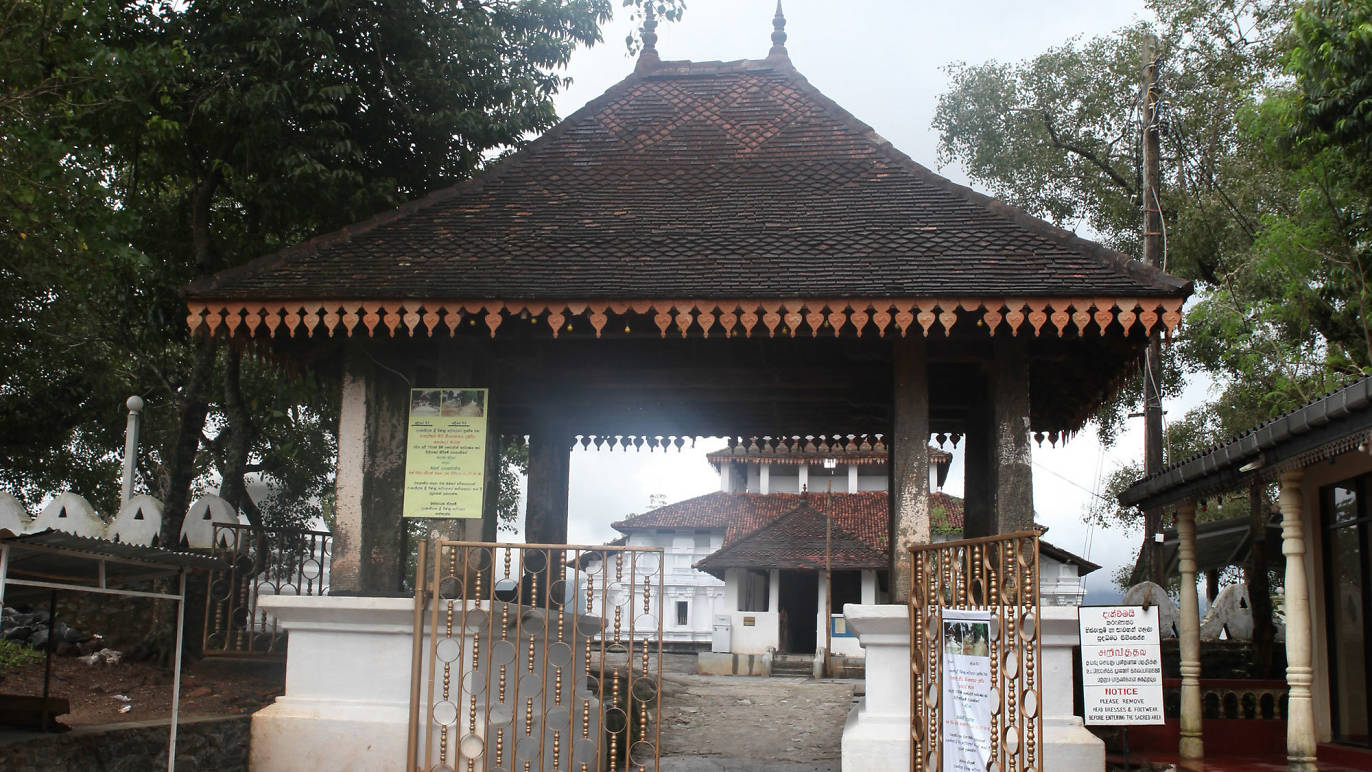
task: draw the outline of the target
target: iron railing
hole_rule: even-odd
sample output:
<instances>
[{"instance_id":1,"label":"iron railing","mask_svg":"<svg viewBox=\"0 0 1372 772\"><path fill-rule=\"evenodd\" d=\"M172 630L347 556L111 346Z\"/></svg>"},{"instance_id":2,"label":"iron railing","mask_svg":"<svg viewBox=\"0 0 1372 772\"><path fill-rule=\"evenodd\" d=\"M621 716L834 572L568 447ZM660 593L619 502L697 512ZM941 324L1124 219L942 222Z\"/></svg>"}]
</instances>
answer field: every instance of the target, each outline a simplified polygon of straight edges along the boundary
<instances>
[{"instance_id":1,"label":"iron railing","mask_svg":"<svg viewBox=\"0 0 1372 772\"><path fill-rule=\"evenodd\" d=\"M1038 532L1028 531L997 536L909 547L913 559L912 586L909 601L911 645L911 769L917 772L944 770L942 737L945 705L941 694L943 675L943 611L966 610L989 612L989 622L984 646L990 669L990 743L988 769L1010 772L1042 771L1041 648Z\"/></svg>"},{"instance_id":2,"label":"iron railing","mask_svg":"<svg viewBox=\"0 0 1372 772\"><path fill-rule=\"evenodd\" d=\"M410 728L407 771L536 770L654 772L658 769L662 628L659 602L663 585L663 553L658 548L510 544L441 541L421 545L416 596Z\"/></svg>"},{"instance_id":3,"label":"iron railing","mask_svg":"<svg viewBox=\"0 0 1372 772\"><path fill-rule=\"evenodd\" d=\"M318 596L326 594L331 556L331 533L302 529L266 529L248 525L215 523L212 553L229 564L230 569L210 575L207 586L203 650L206 655L243 655L285 659L285 634L257 603L262 595Z\"/></svg>"}]
</instances>

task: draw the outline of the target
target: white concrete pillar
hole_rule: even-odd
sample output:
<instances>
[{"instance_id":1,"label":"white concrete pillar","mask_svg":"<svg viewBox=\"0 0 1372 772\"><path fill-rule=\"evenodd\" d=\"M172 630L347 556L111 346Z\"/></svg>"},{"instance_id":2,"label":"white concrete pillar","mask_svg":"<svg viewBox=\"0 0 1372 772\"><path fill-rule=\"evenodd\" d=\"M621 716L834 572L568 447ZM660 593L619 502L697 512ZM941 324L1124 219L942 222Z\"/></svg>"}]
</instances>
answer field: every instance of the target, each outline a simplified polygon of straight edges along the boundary
<instances>
[{"instance_id":1,"label":"white concrete pillar","mask_svg":"<svg viewBox=\"0 0 1372 772\"><path fill-rule=\"evenodd\" d=\"M336 479L334 535L330 571L332 585L354 591L358 589L362 558L361 534L362 530L364 486L365 481L366 383L364 378L345 369L342 376L339 422Z\"/></svg>"},{"instance_id":2,"label":"white concrete pillar","mask_svg":"<svg viewBox=\"0 0 1372 772\"><path fill-rule=\"evenodd\" d=\"M807 465L801 465L798 469L798 492L804 492L808 490L808 477L809 477Z\"/></svg>"},{"instance_id":3,"label":"white concrete pillar","mask_svg":"<svg viewBox=\"0 0 1372 772\"><path fill-rule=\"evenodd\" d=\"M1041 610L1042 625L1041 654L1043 729L1044 733L1043 770L1102 771L1105 767L1105 747L1103 741L1086 729L1082 718L1074 714L1073 698L1074 684L1073 649L1079 645L1079 628L1076 606L1043 606Z\"/></svg>"},{"instance_id":4,"label":"white concrete pillar","mask_svg":"<svg viewBox=\"0 0 1372 772\"><path fill-rule=\"evenodd\" d=\"M732 476L729 469L730 464L726 462L721 464L720 471L720 491L724 493L730 493L730 481Z\"/></svg>"},{"instance_id":5,"label":"white concrete pillar","mask_svg":"<svg viewBox=\"0 0 1372 772\"><path fill-rule=\"evenodd\" d=\"M910 625L907 605L867 605L847 604L843 610L848 628L856 634L865 652L865 696L850 712L844 726L841 743L841 769L845 772L907 772L911 768Z\"/></svg>"},{"instance_id":6,"label":"white concrete pillar","mask_svg":"<svg viewBox=\"0 0 1372 772\"><path fill-rule=\"evenodd\" d=\"M861 603L864 605L872 605L876 603L877 581L876 571L870 569L861 571ZM841 613L841 609L835 609L835 613Z\"/></svg>"},{"instance_id":7,"label":"white concrete pillar","mask_svg":"<svg viewBox=\"0 0 1372 772\"><path fill-rule=\"evenodd\" d=\"M850 464L847 468L847 493L856 493L859 491L858 472L858 466L855 464Z\"/></svg>"},{"instance_id":8,"label":"white concrete pillar","mask_svg":"<svg viewBox=\"0 0 1372 772\"><path fill-rule=\"evenodd\" d=\"M741 585L743 578L742 569L728 568L725 573L724 595L722 602L721 613L734 612L740 611L740 603Z\"/></svg>"},{"instance_id":9,"label":"white concrete pillar","mask_svg":"<svg viewBox=\"0 0 1372 772\"><path fill-rule=\"evenodd\" d=\"M765 495L769 493L770 464L766 463L762 463L759 467L759 487L758 492Z\"/></svg>"},{"instance_id":10,"label":"white concrete pillar","mask_svg":"<svg viewBox=\"0 0 1372 772\"><path fill-rule=\"evenodd\" d=\"M1288 697L1287 746L1288 769L1292 772L1312 772L1317 769L1316 752L1317 741L1311 692L1312 675L1311 654L1311 621L1305 563L1305 547L1302 493L1303 469L1281 472L1279 499L1282 522L1283 553L1286 557L1285 600Z\"/></svg>"},{"instance_id":11,"label":"white concrete pillar","mask_svg":"<svg viewBox=\"0 0 1372 772\"><path fill-rule=\"evenodd\" d=\"M1177 527L1179 538L1180 610L1178 622L1181 682L1181 707L1179 755L1184 760L1203 759L1201 692L1199 682L1201 671L1199 644L1199 607L1196 586L1195 533L1195 502L1187 501L1178 506Z\"/></svg>"},{"instance_id":12,"label":"white concrete pillar","mask_svg":"<svg viewBox=\"0 0 1372 772\"><path fill-rule=\"evenodd\" d=\"M768 611L774 614L779 614L780 610L779 605L779 581L780 571L772 568L769 572L769 600Z\"/></svg>"}]
</instances>

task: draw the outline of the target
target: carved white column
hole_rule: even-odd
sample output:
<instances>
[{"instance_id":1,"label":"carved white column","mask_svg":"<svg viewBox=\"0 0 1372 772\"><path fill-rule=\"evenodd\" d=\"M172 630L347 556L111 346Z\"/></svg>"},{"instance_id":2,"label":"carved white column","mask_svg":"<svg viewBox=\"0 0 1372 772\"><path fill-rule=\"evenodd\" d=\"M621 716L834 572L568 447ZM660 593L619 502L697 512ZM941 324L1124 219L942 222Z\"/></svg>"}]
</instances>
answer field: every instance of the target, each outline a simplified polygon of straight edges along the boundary
<instances>
[{"instance_id":1,"label":"carved white column","mask_svg":"<svg viewBox=\"0 0 1372 772\"><path fill-rule=\"evenodd\" d=\"M1305 568L1305 546L1301 482L1304 470L1297 469L1280 474L1279 504L1282 515L1283 552L1286 558L1285 599L1288 700L1287 741L1288 769L1294 772L1316 771L1316 736L1311 693L1312 672L1311 661L1311 622Z\"/></svg>"},{"instance_id":2,"label":"carved white column","mask_svg":"<svg viewBox=\"0 0 1372 772\"><path fill-rule=\"evenodd\" d=\"M1201 675L1198 598L1196 588L1195 534L1195 504L1187 500L1178 507L1177 528L1179 537L1180 613L1178 628L1180 645L1181 705L1179 753L1182 759L1203 759L1202 722L1202 709L1199 679Z\"/></svg>"}]
</instances>

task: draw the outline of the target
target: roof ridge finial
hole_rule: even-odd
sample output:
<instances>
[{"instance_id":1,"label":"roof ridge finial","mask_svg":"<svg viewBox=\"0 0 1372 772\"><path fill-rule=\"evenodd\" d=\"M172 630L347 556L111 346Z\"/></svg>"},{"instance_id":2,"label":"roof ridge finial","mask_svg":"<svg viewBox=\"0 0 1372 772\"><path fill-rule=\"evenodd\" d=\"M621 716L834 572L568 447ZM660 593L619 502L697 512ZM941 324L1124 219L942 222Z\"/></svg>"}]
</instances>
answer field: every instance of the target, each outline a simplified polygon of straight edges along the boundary
<instances>
[{"instance_id":1,"label":"roof ridge finial","mask_svg":"<svg viewBox=\"0 0 1372 772\"><path fill-rule=\"evenodd\" d=\"M639 59L636 69L641 70L651 68L661 61L656 48L658 37L656 32L657 22L654 4L653 0L648 0L644 3L645 9L645 15L641 33L642 43Z\"/></svg>"},{"instance_id":2,"label":"roof ridge finial","mask_svg":"<svg viewBox=\"0 0 1372 772\"><path fill-rule=\"evenodd\" d=\"M784 58L789 57L785 44L787 37L785 30L786 20L783 12L781 0L778 0L773 21L774 29L771 36L773 45L769 52L769 58L775 57Z\"/></svg>"}]
</instances>

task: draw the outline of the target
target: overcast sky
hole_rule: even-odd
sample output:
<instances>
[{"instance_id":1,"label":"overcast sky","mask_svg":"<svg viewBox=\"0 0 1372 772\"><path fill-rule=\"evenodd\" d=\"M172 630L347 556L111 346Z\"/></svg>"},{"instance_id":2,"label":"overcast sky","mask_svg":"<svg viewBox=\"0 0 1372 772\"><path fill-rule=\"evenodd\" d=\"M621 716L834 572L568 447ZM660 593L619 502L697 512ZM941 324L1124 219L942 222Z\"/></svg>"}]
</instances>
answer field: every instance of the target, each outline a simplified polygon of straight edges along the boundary
<instances>
[{"instance_id":1,"label":"overcast sky","mask_svg":"<svg viewBox=\"0 0 1372 772\"><path fill-rule=\"evenodd\" d=\"M942 68L951 62L1019 61L1076 36L1102 35L1145 16L1144 3L1103 0L1056 0L1046 3L994 0L930 3L901 0L785 0L789 57L811 83L917 161L936 170L937 134L930 128L936 100L948 85ZM1113 589L1110 575L1132 558L1140 532L1090 530L1080 523L1089 501L1112 470L1142 455L1141 418L1109 451L1097 444L1092 426L1064 447L1034 450L1035 504L1038 522L1050 528L1047 539L1106 567L1088 580L1089 602L1105 602ZM647 509L649 496L664 493L670 502L718 489L718 478L703 456L721 443L704 439L682 452L572 452L569 542L595 545L617 536L608 523ZM774 0L690 0L683 21L659 26L658 50L663 59L726 60L764 58L769 48ZM574 82L557 100L560 115L568 115L628 75L634 65L623 44L630 27L623 13L605 31L605 44L575 54L567 71ZM1184 396L1167 400L1168 413L1178 417L1204 393L1195 385ZM945 491L957 495L962 493L960 452L956 455ZM942 168L939 172L965 185L969 182L959 168Z\"/></svg>"}]
</instances>

